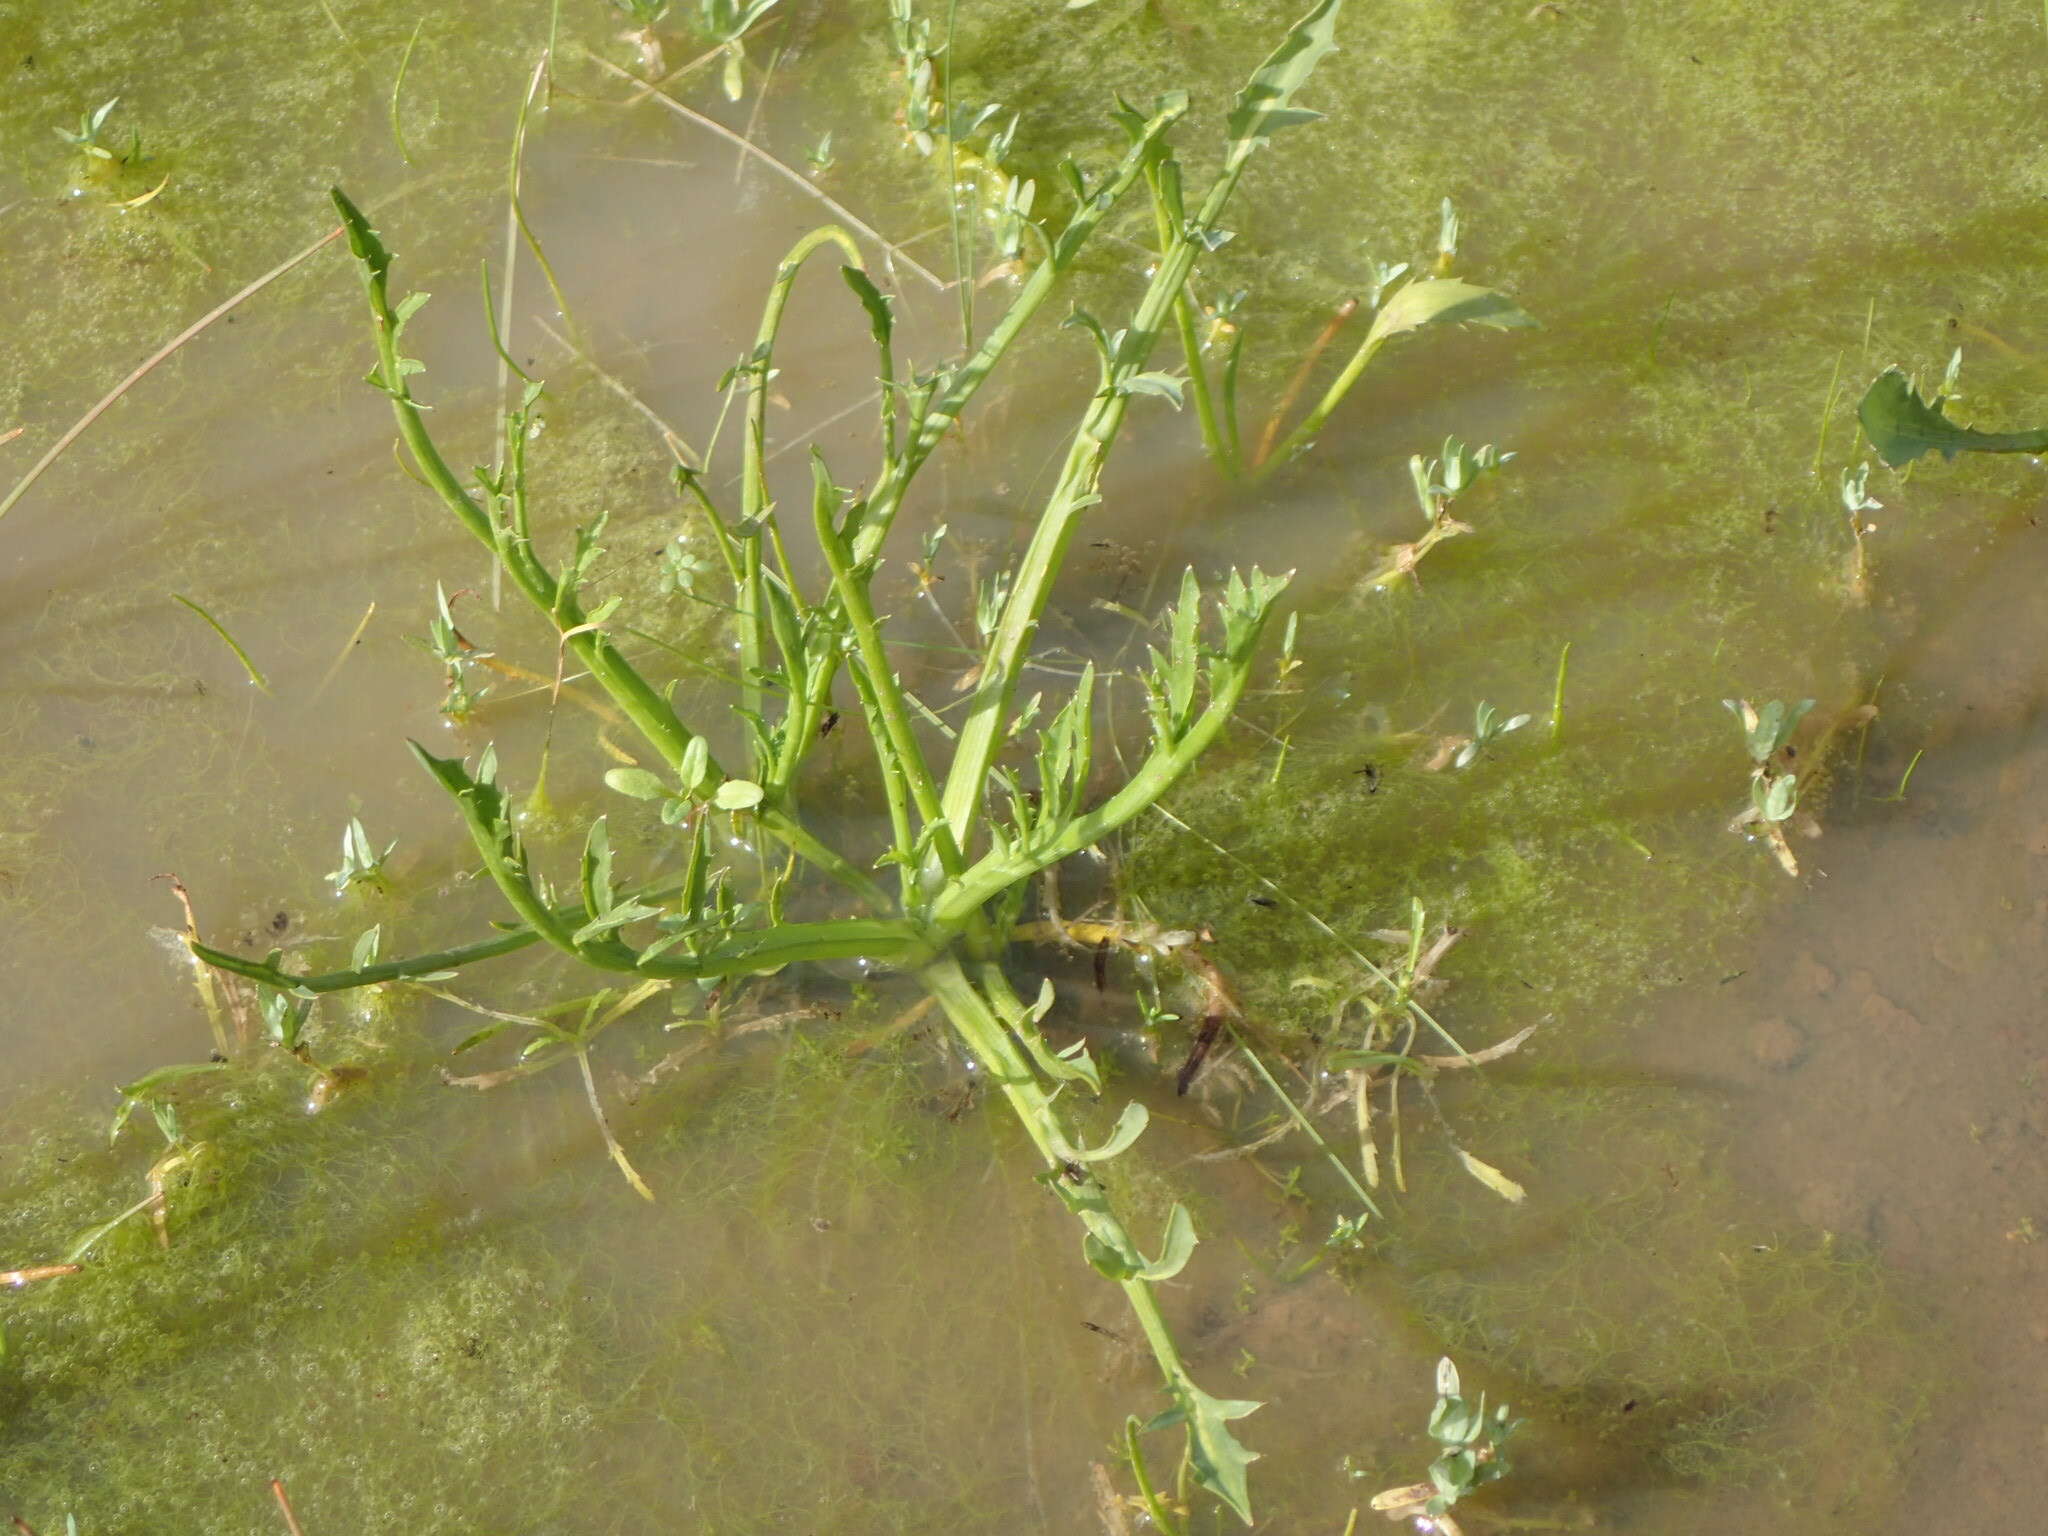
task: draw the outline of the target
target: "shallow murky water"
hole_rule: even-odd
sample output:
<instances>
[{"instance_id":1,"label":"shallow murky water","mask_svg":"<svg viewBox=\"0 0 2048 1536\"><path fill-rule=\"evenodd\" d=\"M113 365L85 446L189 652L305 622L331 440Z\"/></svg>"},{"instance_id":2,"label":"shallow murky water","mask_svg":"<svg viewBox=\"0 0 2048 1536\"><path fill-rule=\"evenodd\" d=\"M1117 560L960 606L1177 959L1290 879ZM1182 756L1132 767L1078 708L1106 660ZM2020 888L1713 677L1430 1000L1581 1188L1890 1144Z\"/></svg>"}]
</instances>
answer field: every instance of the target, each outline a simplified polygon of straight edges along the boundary
<instances>
[{"instance_id":1,"label":"shallow murky water","mask_svg":"<svg viewBox=\"0 0 2048 1536\"><path fill-rule=\"evenodd\" d=\"M1485 19L1407 0L1358 10L1315 90L1331 117L1260 164L1215 284L1251 288L1249 395L1268 404L1327 313L1381 259L1426 254L1445 193L1466 217L1461 272L1509 288L1546 329L1419 338L1389 352L1305 465L1256 495L1222 490L1164 407L1142 420L1049 637L1067 651L1116 655L1159 578L1185 560L1301 568L1303 669L1172 803L1209 843L1152 822L1119 850L1126 892L1169 924L1201 924L1260 1027L1319 1029L1411 897L1464 931L1431 1007L1473 1048L1539 1026L1521 1054L1408 1109L1407 1192L1365 1250L1308 1267L1337 1193L1293 1139L1238 1157L1271 1109L1227 1058L1194 1100L1174 1101L1126 993L1053 956L1067 1019L1124 1059L1158 1124L1127 1194L1147 1228L1189 1199L1206 1242L1169 1304L1205 1382L1269 1404L1248 1426L1264 1529L1334 1534L1375 1489L1421 1475L1431 1362L1443 1350L1532 1419L1518 1468L1468 1528L1892 1532L2022 1528L2042 1423L2044 1051L2031 1038L2043 928L2039 627L2030 604L2042 470L2022 458L1877 474L1870 577L1854 591L1835 479L1861 459L1852 404L1886 362L1935 375L1961 344L1963 415L2034 425L2045 371L2038 8L1549 4ZM195 1080L187 1113L218 1126L164 1251L134 1221L83 1272L5 1298L0 1505L43 1528L274 1530L267 1480L284 1478L308 1529L1107 1530L1090 1473L1154 1394L1125 1319L962 1066L893 989L819 974L757 991L746 1012L808 1016L707 1050L660 999L601 1041L592 1079L656 1206L617 1178L572 1072L472 1092L438 1086L449 1049L482 1021L445 997L322 1009L320 1047L370 1078L315 1117L293 1072ZM83 435L0 523L1 1268L39 1263L145 1194L154 1130L103 1146L112 1087L213 1043L177 946L176 872L215 942L334 958L375 922L391 952L478 932L490 916L444 803L402 746L501 743L522 791L547 740L551 807L570 823L600 803L604 737L567 708L549 729L550 646L523 616L491 611L485 562L394 467L352 277L330 245L174 354ZM326 230L330 180L371 202L411 284L436 293L414 332L444 427L485 457L497 366L480 324L479 262L504 294L509 131L552 21L545 4L428 16L389 123L413 14L337 0L292 16L24 6L0 17L0 245L14 274L0 390L0 490L159 343ZM568 313L524 251L511 263L511 350L552 383L538 470L562 526L608 508L617 587L647 593L674 511L656 419L703 443L775 260L823 214L810 197L580 56L630 57L607 8L567 6L522 185ZM1093 152L1107 94L1187 84L1213 109L1289 10L1107 0L1090 9L962 6L957 92L1023 106L1044 150ZM898 144L873 14L791 4L735 108L705 80L682 95L796 164L829 128L838 164L819 183L942 270L930 176ZM994 550L1020 538L1085 360L1072 336L1043 343L989 426L939 465L920 516ZM1742 748L1718 700L1812 695L1825 719L1875 697L1880 714L1842 746L1796 883L1725 826L1746 795ZM774 426L794 493L809 435L850 475L867 445L869 356L842 294L799 286ZM1411 591L1357 591L1372 554L1414 532L1404 459L1453 432L1519 452ZM422 636L441 582L471 638L520 665L458 731ZM148 160L94 176L50 130L115 95ZM1484 699L1540 718L1466 771L1428 772L1431 747ZM321 881L351 814L394 853L390 896L335 899ZM447 987L522 1012L582 986L524 959ZM910 350L944 353L952 304L899 264ZM1456 1170L1450 1137L1530 1188L1511 1208ZM818 796L863 816L852 749L827 761ZM175 593L206 607L267 674L265 694ZM1109 260L1076 293L1107 313L1131 275ZM1564 732L1543 739L1558 653L1570 643ZM966 664L928 620L933 692ZM701 614L670 605L671 643L716 644ZM503 1067L502 1042L451 1070Z\"/></svg>"}]
</instances>

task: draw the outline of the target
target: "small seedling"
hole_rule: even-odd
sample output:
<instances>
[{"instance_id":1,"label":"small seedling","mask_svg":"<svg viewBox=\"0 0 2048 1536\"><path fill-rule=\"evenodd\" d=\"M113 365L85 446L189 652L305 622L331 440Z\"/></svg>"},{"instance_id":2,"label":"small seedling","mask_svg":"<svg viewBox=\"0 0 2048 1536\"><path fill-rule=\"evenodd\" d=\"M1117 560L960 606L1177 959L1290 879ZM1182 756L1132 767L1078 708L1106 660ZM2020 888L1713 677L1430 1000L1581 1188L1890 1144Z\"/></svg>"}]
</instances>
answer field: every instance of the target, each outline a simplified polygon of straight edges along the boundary
<instances>
[{"instance_id":1,"label":"small seedling","mask_svg":"<svg viewBox=\"0 0 2048 1536\"><path fill-rule=\"evenodd\" d=\"M81 114L76 130L53 125L53 132L76 149L90 162L95 162L103 168L136 164L142 159L139 130L130 126L128 148L118 152L102 141L108 119L120 100L117 95L92 111Z\"/></svg>"},{"instance_id":2,"label":"small seedling","mask_svg":"<svg viewBox=\"0 0 2048 1536\"><path fill-rule=\"evenodd\" d=\"M1868 596L1868 566L1865 538L1877 530L1877 524L1868 520L1867 513L1882 510L1883 504L1868 494L1867 487L1870 465L1866 461L1854 473L1844 470L1841 481L1840 494L1854 545L1848 584L1851 594L1860 603Z\"/></svg>"},{"instance_id":3,"label":"small seedling","mask_svg":"<svg viewBox=\"0 0 2048 1536\"><path fill-rule=\"evenodd\" d=\"M478 650L458 629L452 616L450 596L438 581L436 587L437 611L430 621L424 648L443 665L445 676L445 694L439 710L454 720L466 720L488 689L469 687L468 676L471 664L489 655Z\"/></svg>"},{"instance_id":4,"label":"small seedling","mask_svg":"<svg viewBox=\"0 0 2048 1536\"><path fill-rule=\"evenodd\" d=\"M1496 708L1487 702L1482 702L1476 707L1474 732L1471 740L1459 747L1453 759L1453 767L1462 769L1474 761L1479 755L1502 737L1528 724L1532 716L1526 712L1503 719Z\"/></svg>"},{"instance_id":5,"label":"small seedling","mask_svg":"<svg viewBox=\"0 0 2048 1536\"><path fill-rule=\"evenodd\" d=\"M1739 721L1751 762L1750 805L1730 823L1734 831L1758 826L1781 867L1796 878L1800 870L1785 834L1785 825L1798 811L1798 779L1787 762L1789 741L1815 702L1811 698L1790 706L1773 699L1758 709L1746 700L1728 699L1722 703Z\"/></svg>"},{"instance_id":6,"label":"small seedling","mask_svg":"<svg viewBox=\"0 0 2048 1536\"><path fill-rule=\"evenodd\" d=\"M359 818L351 817L342 840L342 864L326 876L339 895L358 885L383 889L385 882L384 865L397 845L395 841L387 846L381 854L375 851Z\"/></svg>"},{"instance_id":7,"label":"small seedling","mask_svg":"<svg viewBox=\"0 0 2048 1536\"><path fill-rule=\"evenodd\" d=\"M1788 743L1801 722L1815 704L1811 698L1790 706L1773 699L1757 710L1746 700L1723 700L1724 705L1741 723L1748 752L1757 771L1769 770L1773 760Z\"/></svg>"},{"instance_id":8,"label":"small seedling","mask_svg":"<svg viewBox=\"0 0 2048 1536\"><path fill-rule=\"evenodd\" d=\"M296 996L273 988L258 987L259 1007L266 1034L275 1045L290 1053L300 1054L303 1048L305 1026L310 1016L313 1000L310 996Z\"/></svg>"},{"instance_id":9,"label":"small seedling","mask_svg":"<svg viewBox=\"0 0 2048 1536\"><path fill-rule=\"evenodd\" d=\"M1419 582L1418 565L1440 542L1474 531L1469 525L1450 516L1452 504L1481 478L1515 458L1514 452L1500 452L1491 443L1472 450L1455 436L1446 438L1439 457L1412 456L1409 463L1411 481L1426 530L1416 542L1393 546L1385 559L1361 584L1369 588L1382 588L1405 576Z\"/></svg>"},{"instance_id":10,"label":"small seedling","mask_svg":"<svg viewBox=\"0 0 2048 1536\"><path fill-rule=\"evenodd\" d=\"M618 34L619 40L629 43L638 51L643 71L651 77L665 74L665 58L663 46L656 29L666 18L670 8L670 0L611 0L612 5L633 25Z\"/></svg>"},{"instance_id":11,"label":"small seedling","mask_svg":"<svg viewBox=\"0 0 2048 1536\"><path fill-rule=\"evenodd\" d=\"M1511 1471L1505 1449L1523 1421L1512 1418L1507 1404L1498 1405L1489 1416L1483 1392L1475 1403L1462 1395L1458 1371L1447 1356L1437 1363L1437 1400L1426 1431L1441 1449L1428 1470L1428 1481L1384 1490L1373 1498L1371 1508L1392 1522L1410 1522L1419 1536L1462 1536L1461 1528L1449 1512L1459 1501Z\"/></svg>"},{"instance_id":12,"label":"small seedling","mask_svg":"<svg viewBox=\"0 0 2048 1536\"><path fill-rule=\"evenodd\" d=\"M729 101L739 101L744 93L745 36L778 1L774 0L700 0L700 27L724 55L722 82L724 93Z\"/></svg>"}]
</instances>

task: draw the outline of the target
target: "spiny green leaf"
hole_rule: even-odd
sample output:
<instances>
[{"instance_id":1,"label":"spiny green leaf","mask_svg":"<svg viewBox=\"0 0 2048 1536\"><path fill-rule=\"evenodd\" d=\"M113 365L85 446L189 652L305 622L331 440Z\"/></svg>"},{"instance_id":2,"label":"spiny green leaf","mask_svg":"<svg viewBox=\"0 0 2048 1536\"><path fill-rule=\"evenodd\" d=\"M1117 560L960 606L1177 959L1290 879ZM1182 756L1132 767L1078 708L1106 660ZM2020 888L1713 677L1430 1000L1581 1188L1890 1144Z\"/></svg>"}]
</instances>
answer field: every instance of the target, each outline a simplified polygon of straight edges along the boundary
<instances>
[{"instance_id":1,"label":"spiny green leaf","mask_svg":"<svg viewBox=\"0 0 2048 1536\"><path fill-rule=\"evenodd\" d=\"M2003 433L1986 433L1952 424L1942 413L1939 404L1925 401L1914 389L1906 373L1893 366L1875 380L1858 406L1858 419L1874 449L1887 466L1897 469L1934 450L1950 461L1960 452L2048 452L2048 429Z\"/></svg>"},{"instance_id":2,"label":"spiny green leaf","mask_svg":"<svg viewBox=\"0 0 2048 1536\"><path fill-rule=\"evenodd\" d=\"M1256 1401L1216 1399L1183 1377L1175 1390L1189 1433L1189 1458L1199 1484L1232 1509L1248 1525L1253 1523L1247 1478L1248 1465L1259 1457L1235 1438L1226 1427L1229 1421L1244 1417L1263 1405Z\"/></svg>"},{"instance_id":3,"label":"spiny green leaf","mask_svg":"<svg viewBox=\"0 0 2048 1536\"><path fill-rule=\"evenodd\" d=\"M364 268L366 280L378 284L383 282L391 261L391 255L363 214L338 187L329 191L347 232L351 253Z\"/></svg>"},{"instance_id":4,"label":"spiny green leaf","mask_svg":"<svg viewBox=\"0 0 2048 1536\"><path fill-rule=\"evenodd\" d=\"M632 923L659 916L661 909L630 900L623 904L615 906L581 926L571 935L571 943L580 946L588 943L593 939L609 934Z\"/></svg>"},{"instance_id":5,"label":"spiny green leaf","mask_svg":"<svg viewBox=\"0 0 2048 1536\"><path fill-rule=\"evenodd\" d=\"M1323 59L1335 50L1334 29L1343 0L1322 0L1301 18L1256 72L1239 95L1226 127L1231 139L1227 165L1235 170L1275 131L1313 119L1315 115L1291 108L1293 97Z\"/></svg>"}]
</instances>

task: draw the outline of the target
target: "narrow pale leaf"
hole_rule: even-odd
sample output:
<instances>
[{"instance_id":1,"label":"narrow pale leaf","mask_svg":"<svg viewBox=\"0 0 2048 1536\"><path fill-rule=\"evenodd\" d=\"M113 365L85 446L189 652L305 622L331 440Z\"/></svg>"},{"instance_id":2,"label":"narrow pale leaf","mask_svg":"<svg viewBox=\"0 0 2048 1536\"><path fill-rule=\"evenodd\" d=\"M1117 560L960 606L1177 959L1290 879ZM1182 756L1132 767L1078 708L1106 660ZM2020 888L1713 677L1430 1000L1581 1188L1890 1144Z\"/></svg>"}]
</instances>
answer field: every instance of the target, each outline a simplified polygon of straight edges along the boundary
<instances>
[{"instance_id":1,"label":"narrow pale leaf","mask_svg":"<svg viewBox=\"0 0 2048 1536\"><path fill-rule=\"evenodd\" d=\"M1465 1171L1476 1180L1510 1203L1520 1204L1526 1197L1526 1192L1522 1186L1492 1166L1459 1148L1456 1154Z\"/></svg>"}]
</instances>

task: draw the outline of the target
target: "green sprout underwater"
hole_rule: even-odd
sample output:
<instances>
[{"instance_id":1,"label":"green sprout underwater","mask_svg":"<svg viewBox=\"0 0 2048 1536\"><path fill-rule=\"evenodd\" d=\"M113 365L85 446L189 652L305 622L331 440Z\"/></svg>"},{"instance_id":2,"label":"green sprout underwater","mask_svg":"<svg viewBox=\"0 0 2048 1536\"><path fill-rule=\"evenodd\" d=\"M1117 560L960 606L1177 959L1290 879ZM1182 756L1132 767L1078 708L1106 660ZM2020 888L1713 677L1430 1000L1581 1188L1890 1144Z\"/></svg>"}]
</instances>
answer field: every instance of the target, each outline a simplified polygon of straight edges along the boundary
<instances>
[{"instance_id":1,"label":"green sprout underwater","mask_svg":"<svg viewBox=\"0 0 2048 1536\"><path fill-rule=\"evenodd\" d=\"M429 425L405 331L428 295L392 293L393 255L355 202L333 193L372 318L376 359L368 382L389 398L411 470L555 633L559 660L588 674L639 738L605 782L669 829L671 873L640 875L624 867L605 815L588 821L574 875L551 880L529 846L495 747L470 760L412 750L454 802L485 873L513 914L495 935L434 952L385 960L382 925L361 936L348 969L307 974L205 945L189 917L183 936L197 962L257 983L261 1022L248 1030L316 1071L316 1096L349 1071L312 1062L305 1025L319 997L409 981L425 987L474 964L542 945L625 983L588 1001L579 1020L499 1015L462 1048L522 1024L536 1028L521 1069L576 1060L611 1155L636 1190L653 1198L605 1123L589 1064L589 1041L655 992L680 985L715 1001L727 987L810 963L854 962L912 977L1033 1142L1047 1188L1078 1222L1088 1263L1121 1290L1160 1374L1166 1407L1127 1431L1129 1459L1157 1524L1173 1515L1146 1472L1141 1434L1182 1430L1180 1475L1250 1522L1249 1451L1230 1426L1260 1405L1211 1395L1189 1372L1157 1297L1196 1249L1195 1219L1176 1203L1155 1240L1132 1229L1102 1176L1148 1129L1146 1106L1131 1099L1099 1142L1076 1130L1078 1101L1102 1095L1104 1074L1083 1043L1056 1049L1044 1033L1054 988L1018 984L1006 962L1036 880L1151 811L1220 736L1253 680L1261 641L1288 579L1252 568L1207 586L1185 571L1140 672L1148 742L1131 759L1097 739L1110 679L1084 664L1060 702L1027 691L1040 629L1071 549L1104 505L1103 477L1133 411L1193 403L1206 451L1225 480L1259 481L1304 453L1387 342L1435 324L1533 325L1503 296L1446 274L1456 221L1447 208L1437 273L1382 272L1368 335L1292 429L1276 415L1255 451L1245 451L1236 389L1243 334L1195 297L1201 261L1232 237L1222 221L1243 176L1275 134L1315 118L1296 98L1334 44L1341 0L1317 0L1237 95L1217 169L1198 191L1170 142L1190 103L1182 93L1114 112L1128 143L1106 175L1061 165L1066 216L1053 218L1034 184L1000 170L1016 124L986 134L995 112L942 101L927 30L903 4L892 7L920 133L955 159L972 154L1000 198L999 267L1016 282L1005 308L976 339L968 261L961 261L962 355L923 372L898 358L896 302L868 270L854 234L834 224L799 239L775 273L753 346L723 381L741 436L736 506L722 505L709 461L681 453L676 487L717 555L669 585L693 603L720 577L733 652L727 731L686 716L673 685L628 660L624 642L648 631L622 597L585 601L605 546L603 517L561 537L529 496L528 453L545 390L533 380L502 418L494 465L465 482ZM984 389L1128 199L1149 207L1154 248L1137 301L1117 324L1076 309L1065 320L1093 346L1096 368L1022 554L977 587L978 663L944 712L909 689L877 593L893 534L920 473L973 415ZM794 510L770 492L767 421L785 312L800 273L817 256L833 261L874 346L879 461L852 479L812 449L808 505ZM858 713L888 831L881 851L841 848L808 805L811 761L845 711ZM1404 575L1438 542L1467 530L1448 516L1458 494L1511 456L1446 440L1441 457L1413 466L1426 532L1398 563ZM207 1153L178 1123L165 1074L128 1087L115 1131L146 1107L170 1148L137 1206L164 1234L168 1193ZM1489 1459L1510 1425L1460 1419L1454 1375L1439 1407L1445 1458L1430 1499L1448 1504L1505 1466ZM746 35L769 7L706 2L701 26L736 96ZM448 673L450 713L467 713L470 650L440 592L429 647ZM332 884L377 895L389 856L352 817ZM649 72L658 71L665 4L620 4ZM1526 722L1482 705L1460 767ZM1362 1101L1383 1054L1345 1059L1346 1087ZM197 972L223 1057L228 1039L208 971ZM1440 951L1411 955L1397 1009ZM815 564L791 553L800 531L815 545ZM1179 348L1177 367L1154 358L1162 340Z\"/></svg>"}]
</instances>

